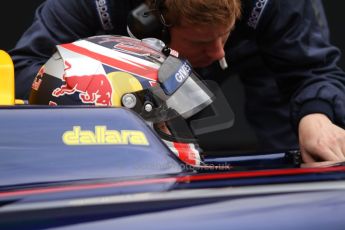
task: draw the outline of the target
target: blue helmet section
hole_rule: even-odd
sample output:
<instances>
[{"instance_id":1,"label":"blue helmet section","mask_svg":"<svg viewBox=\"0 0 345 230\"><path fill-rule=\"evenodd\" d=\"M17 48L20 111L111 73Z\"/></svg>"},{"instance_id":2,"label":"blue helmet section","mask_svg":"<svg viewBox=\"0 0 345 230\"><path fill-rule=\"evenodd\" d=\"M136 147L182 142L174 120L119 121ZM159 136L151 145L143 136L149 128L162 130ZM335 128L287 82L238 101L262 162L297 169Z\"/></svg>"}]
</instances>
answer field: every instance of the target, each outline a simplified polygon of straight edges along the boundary
<instances>
[{"instance_id":1,"label":"blue helmet section","mask_svg":"<svg viewBox=\"0 0 345 230\"><path fill-rule=\"evenodd\" d=\"M180 173L184 171L180 161L170 151L143 120L132 112L124 108L68 107L64 108L44 107L23 107L19 109L11 108L0 110L0 121L1 125L0 134L0 186L16 185L32 183L55 182L76 180L112 178L122 178L140 176L153 176Z\"/></svg>"}]
</instances>

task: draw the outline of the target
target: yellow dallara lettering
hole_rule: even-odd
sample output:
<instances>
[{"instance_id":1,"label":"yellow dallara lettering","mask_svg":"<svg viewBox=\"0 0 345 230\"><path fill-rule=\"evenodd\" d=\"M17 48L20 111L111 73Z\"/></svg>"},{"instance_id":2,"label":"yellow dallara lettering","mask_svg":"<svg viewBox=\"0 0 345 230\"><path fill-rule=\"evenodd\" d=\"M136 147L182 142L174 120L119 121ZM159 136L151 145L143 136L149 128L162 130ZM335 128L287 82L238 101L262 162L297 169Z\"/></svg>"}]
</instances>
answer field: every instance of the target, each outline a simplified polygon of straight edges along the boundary
<instances>
[{"instance_id":1,"label":"yellow dallara lettering","mask_svg":"<svg viewBox=\"0 0 345 230\"><path fill-rule=\"evenodd\" d=\"M146 146L150 144L149 143L144 133L140 131L136 130L108 130L106 126L95 126L94 131L88 130L82 130L80 126L74 126L73 130L65 132L62 137L63 141L66 145L142 145Z\"/></svg>"}]
</instances>

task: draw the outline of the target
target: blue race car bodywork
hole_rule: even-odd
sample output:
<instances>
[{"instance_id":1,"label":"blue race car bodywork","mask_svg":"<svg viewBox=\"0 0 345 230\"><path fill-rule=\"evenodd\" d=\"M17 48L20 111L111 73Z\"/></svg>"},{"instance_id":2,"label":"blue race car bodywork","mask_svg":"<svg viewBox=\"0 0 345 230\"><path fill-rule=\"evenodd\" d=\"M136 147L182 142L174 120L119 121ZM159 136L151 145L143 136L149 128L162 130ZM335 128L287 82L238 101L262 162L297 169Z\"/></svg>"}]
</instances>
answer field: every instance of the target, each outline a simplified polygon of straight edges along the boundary
<instances>
[{"instance_id":1,"label":"blue race car bodywork","mask_svg":"<svg viewBox=\"0 0 345 230\"><path fill-rule=\"evenodd\" d=\"M204 161L211 167L197 168L186 165L168 149L153 130L138 116L129 110L122 108L71 107L59 107L19 105L1 107L0 112L1 133L0 148L0 225L7 229L40 229L47 228L70 229L111 229L116 226L122 229L144 228L157 229L174 229L178 228L207 229L213 227L243 229L310 229L341 229L345 222L341 215L344 211L345 168L341 163L319 167L301 167L298 150L276 153L265 153L231 154L220 156L205 155Z\"/></svg>"}]
</instances>

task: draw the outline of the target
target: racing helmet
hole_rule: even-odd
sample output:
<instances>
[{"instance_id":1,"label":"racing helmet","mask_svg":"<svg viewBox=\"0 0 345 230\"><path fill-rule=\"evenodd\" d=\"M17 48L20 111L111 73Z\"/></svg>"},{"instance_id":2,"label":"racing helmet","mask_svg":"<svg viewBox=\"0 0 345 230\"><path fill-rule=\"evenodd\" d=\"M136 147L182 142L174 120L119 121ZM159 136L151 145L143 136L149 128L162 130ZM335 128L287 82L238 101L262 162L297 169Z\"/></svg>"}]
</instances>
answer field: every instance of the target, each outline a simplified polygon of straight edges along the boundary
<instances>
[{"instance_id":1,"label":"racing helmet","mask_svg":"<svg viewBox=\"0 0 345 230\"><path fill-rule=\"evenodd\" d=\"M177 116L188 118L200 111L211 103L213 95L201 81L187 60L179 57L177 52L166 47L162 41L152 38L141 40L125 36L109 35L102 35L85 38L71 43L57 45L57 50L47 62L40 68L33 82L28 104L59 105L86 105L126 107L135 111L148 121L156 122L169 120Z\"/></svg>"},{"instance_id":2,"label":"racing helmet","mask_svg":"<svg viewBox=\"0 0 345 230\"><path fill-rule=\"evenodd\" d=\"M140 40L130 37L114 35L101 35L90 37L66 44L57 45L57 50L39 70L33 82L29 98L29 104L36 104L57 106L58 105L76 105L125 107L135 111L145 120L152 125L166 144L172 149L175 154L179 155L176 146L182 147L185 158L191 158L191 154L198 157L192 157L191 165L200 163L198 146L193 139L193 133L181 122L197 113L212 103L213 95L200 79L187 60L180 57L177 52L165 46L163 42L154 38ZM163 131L169 123L169 131Z\"/></svg>"}]
</instances>

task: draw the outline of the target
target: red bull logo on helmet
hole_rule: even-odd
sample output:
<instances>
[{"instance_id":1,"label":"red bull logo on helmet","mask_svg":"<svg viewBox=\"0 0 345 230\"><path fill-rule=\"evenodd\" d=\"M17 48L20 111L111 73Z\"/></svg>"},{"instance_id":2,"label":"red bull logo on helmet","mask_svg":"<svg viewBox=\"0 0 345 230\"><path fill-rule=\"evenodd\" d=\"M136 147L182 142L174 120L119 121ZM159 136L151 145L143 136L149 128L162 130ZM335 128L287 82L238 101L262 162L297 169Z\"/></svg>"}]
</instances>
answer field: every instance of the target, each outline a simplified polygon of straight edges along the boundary
<instances>
[{"instance_id":1,"label":"red bull logo on helmet","mask_svg":"<svg viewBox=\"0 0 345 230\"><path fill-rule=\"evenodd\" d=\"M85 75L81 74L77 75L72 74L68 71L73 68L72 62L65 61L65 73L63 77L64 83L63 85L53 91L52 96L59 97L65 95L70 95L78 92L81 101L86 104L91 104L98 105L111 106L112 104L111 100L112 96L112 87L105 73L100 72L93 74L89 74Z\"/></svg>"}]
</instances>

